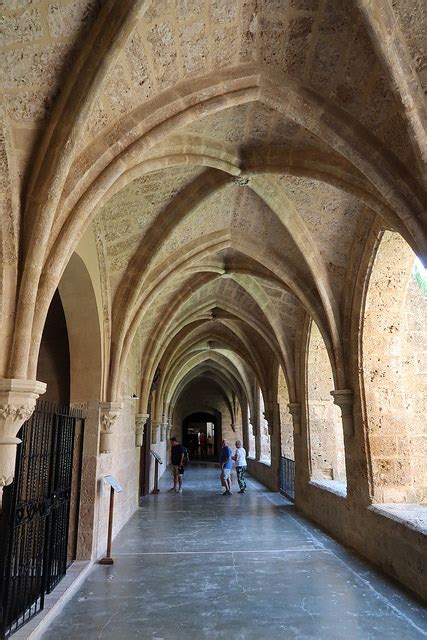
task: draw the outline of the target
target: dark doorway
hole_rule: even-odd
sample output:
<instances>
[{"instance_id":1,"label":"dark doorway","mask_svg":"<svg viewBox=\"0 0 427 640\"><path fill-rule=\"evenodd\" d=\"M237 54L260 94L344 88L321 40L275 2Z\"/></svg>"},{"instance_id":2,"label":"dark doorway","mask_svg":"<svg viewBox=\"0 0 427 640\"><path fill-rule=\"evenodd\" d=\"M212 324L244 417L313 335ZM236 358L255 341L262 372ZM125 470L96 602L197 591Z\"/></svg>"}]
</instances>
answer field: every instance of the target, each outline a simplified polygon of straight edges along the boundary
<instances>
[{"instance_id":1,"label":"dark doorway","mask_svg":"<svg viewBox=\"0 0 427 640\"><path fill-rule=\"evenodd\" d=\"M57 289L51 302L43 331L39 354L37 370L37 379L47 383L47 388L43 398L43 402L51 402L63 406L68 406L70 398L70 357L68 335L65 315L59 293Z\"/></svg>"},{"instance_id":2,"label":"dark doorway","mask_svg":"<svg viewBox=\"0 0 427 640\"><path fill-rule=\"evenodd\" d=\"M211 413L203 412L194 413L186 417L183 422L183 445L189 450L190 460L216 460L218 455L222 435L221 420L221 413L215 410Z\"/></svg>"}]
</instances>

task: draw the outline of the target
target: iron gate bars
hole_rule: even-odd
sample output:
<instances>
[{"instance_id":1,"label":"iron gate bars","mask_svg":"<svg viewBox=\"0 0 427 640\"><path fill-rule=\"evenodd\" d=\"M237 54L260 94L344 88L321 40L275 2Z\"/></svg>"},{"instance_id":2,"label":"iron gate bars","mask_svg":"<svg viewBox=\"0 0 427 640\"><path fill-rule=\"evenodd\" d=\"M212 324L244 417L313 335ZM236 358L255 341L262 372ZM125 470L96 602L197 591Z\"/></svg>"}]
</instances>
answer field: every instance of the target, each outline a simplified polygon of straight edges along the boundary
<instances>
[{"instance_id":1,"label":"iron gate bars","mask_svg":"<svg viewBox=\"0 0 427 640\"><path fill-rule=\"evenodd\" d=\"M287 497L291 500L295 502L295 463L292 459L282 456L280 462L280 491Z\"/></svg>"},{"instance_id":2,"label":"iron gate bars","mask_svg":"<svg viewBox=\"0 0 427 640\"><path fill-rule=\"evenodd\" d=\"M4 489L0 533L0 565L2 582L0 596L1 615L0 620L0 639L6 638L43 609L45 593L49 593L66 573L71 489L76 425L79 420L83 425L84 417L80 411L60 408L40 401L31 417L22 427L18 435L23 442L18 446L14 482Z\"/></svg>"}]
</instances>

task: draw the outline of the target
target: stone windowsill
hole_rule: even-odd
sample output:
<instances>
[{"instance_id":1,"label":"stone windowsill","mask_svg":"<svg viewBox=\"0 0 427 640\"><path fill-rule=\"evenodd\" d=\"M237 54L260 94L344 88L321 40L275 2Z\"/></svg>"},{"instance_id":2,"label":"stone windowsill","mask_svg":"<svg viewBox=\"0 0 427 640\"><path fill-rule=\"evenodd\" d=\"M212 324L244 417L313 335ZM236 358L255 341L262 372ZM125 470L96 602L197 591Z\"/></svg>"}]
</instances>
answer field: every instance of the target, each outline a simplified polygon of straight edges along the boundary
<instances>
[{"instance_id":1,"label":"stone windowsill","mask_svg":"<svg viewBox=\"0 0 427 640\"><path fill-rule=\"evenodd\" d=\"M330 492L338 496L343 498L347 498L347 486L346 482L337 480L317 479L319 480L311 480L309 484Z\"/></svg>"},{"instance_id":2,"label":"stone windowsill","mask_svg":"<svg viewBox=\"0 0 427 640\"><path fill-rule=\"evenodd\" d=\"M369 510L407 526L424 535L427 535L427 505L407 503L386 503L384 504L375 504L370 506Z\"/></svg>"},{"instance_id":3,"label":"stone windowsill","mask_svg":"<svg viewBox=\"0 0 427 640\"><path fill-rule=\"evenodd\" d=\"M256 457L252 456L247 456L247 460L250 461L257 463L262 464L266 466L271 467L271 461L264 460L260 459L256 459Z\"/></svg>"}]
</instances>

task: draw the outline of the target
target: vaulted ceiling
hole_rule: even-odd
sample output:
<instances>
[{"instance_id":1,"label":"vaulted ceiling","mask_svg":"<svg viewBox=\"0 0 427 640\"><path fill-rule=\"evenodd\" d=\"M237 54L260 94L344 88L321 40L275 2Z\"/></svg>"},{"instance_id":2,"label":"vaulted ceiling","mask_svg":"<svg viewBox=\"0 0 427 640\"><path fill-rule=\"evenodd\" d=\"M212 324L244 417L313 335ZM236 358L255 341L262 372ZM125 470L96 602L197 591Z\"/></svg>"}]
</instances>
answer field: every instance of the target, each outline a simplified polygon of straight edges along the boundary
<instances>
[{"instance_id":1,"label":"vaulted ceiling","mask_svg":"<svg viewBox=\"0 0 427 640\"><path fill-rule=\"evenodd\" d=\"M251 376L268 395L272 361L285 369L291 398L295 395L295 339L307 314L317 322L329 349L336 376L345 378L342 365L346 294L369 230L375 224L399 231L419 255L426 251L425 196L425 70L422 45L422 0L350 0L116 0L9 1L2 7L0 69L2 92L2 260L11 261L18 250L17 231L23 224L27 244L38 227L46 231L39 257L40 271L55 275L39 279L39 295L49 298L69 256L90 224L95 231L102 276L106 329L111 338L108 395L117 396L121 373L132 343L137 336L143 367L143 396L147 397L155 371L160 369L167 402L194 373L210 371L220 383L250 396Z\"/></svg>"}]
</instances>

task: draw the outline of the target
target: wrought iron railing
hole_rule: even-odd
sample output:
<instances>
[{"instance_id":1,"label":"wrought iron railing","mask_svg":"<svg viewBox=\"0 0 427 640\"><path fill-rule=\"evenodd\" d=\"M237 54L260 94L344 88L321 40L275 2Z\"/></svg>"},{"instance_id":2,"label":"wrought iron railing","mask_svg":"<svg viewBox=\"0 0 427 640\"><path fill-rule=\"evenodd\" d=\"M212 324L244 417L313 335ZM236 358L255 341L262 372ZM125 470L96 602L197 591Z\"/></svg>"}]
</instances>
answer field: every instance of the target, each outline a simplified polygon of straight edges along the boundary
<instances>
[{"instance_id":1,"label":"wrought iron railing","mask_svg":"<svg viewBox=\"0 0 427 640\"><path fill-rule=\"evenodd\" d=\"M83 430L84 416L79 410L64 409L45 403L38 403L33 415L22 427L18 435L23 442L18 446L14 482L3 489L3 500L0 524L0 640L6 638L44 608L44 596L54 588L65 574L67 566L67 553L73 462L73 458L82 452L75 452L75 435L77 422ZM82 436L77 440L82 447Z\"/></svg>"},{"instance_id":2,"label":"wrought iron railing","mask_svg":"<svg viewBox=\"0 0 427 640\"><path fill-rule=\"evenodd\" d=\"M280 462L280 491L287 497L293 501L295 500L295 461L289 458L282 456Z\"/></svg>"}]
</instances>

